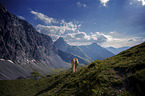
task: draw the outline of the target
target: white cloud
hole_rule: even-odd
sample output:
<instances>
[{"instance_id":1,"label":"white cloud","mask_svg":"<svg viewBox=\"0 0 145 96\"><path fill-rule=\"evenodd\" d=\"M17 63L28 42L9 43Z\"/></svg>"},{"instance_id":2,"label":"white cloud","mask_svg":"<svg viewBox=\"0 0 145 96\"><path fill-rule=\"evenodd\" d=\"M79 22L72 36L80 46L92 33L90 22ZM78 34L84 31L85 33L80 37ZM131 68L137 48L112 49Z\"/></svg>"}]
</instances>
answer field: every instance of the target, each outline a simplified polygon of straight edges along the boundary
<instances>
[{"instance_id":1,"label":"white cloud","mask_svg":"<svg viewBox=\"0 0 145 96\"><path fill-rule=\"evenodd\" d=\"M51 34L51 37L53 41L57 40L60 36L61 35Z\"/></svg>"},{"instance_id":2,"label":"white cloud","mask_svg":"<svg viewBox=\"0 0 145 96\"><path fill-rule=\"evenodd\" d=\"M81 2L77 2L77 6L80 7L86 7L86 4L82 4Z\"/></svg>"},{"instance_id":3,"label":"white cloud","mask_svg":"<svg viewBox=\"0 0 145 96\"><path fill-rule=\"evenodd\" d=\"M83 45L87 45L91 44L95 42L102 46L103 47L110 47L110 46L118 48L120 47L129 46L131 47L137 44L139 44L143 42L145 42L145 38L141 37L119 37L121 38L114 37L110 35L104 34L100 32L91 33L90 35L85 33L86 32L79 32L79 31L75 33L71 33L67 34L64 36L63 37L67 42L68 43L71 45L79 45L77 46ZM115 33L117 33L116 31Z\"/></svg>"},{"instance_id":4,"label":"white cloud","mask_svg":"<svg viewBox=\"0 0 145 96\"><path fill-rule=\"evenodd\" d=\"M141 2L144 7L145 4L145 0L137 0Z\"/></svg>"},{"instance_id":5,"label":"white cloud","mask_svg":"<svg viewBox=\"0 0 145 96\"><path fill-rule=\"evenodd\" d=\"M65 36L62 36L66 39L64 40L70 41L68 40L74 39L74 35L70 33L66 34Z\"/></svg>"},{"instance_id":6,"label":"white cloud","mask_svg":"<svg viewBox=\"0 0 145 96\"><path fill-rule=\"evenodd\" d=\"M110 34L116 34L116 32L114 31L110 32L108 33Z\"/></svg>"},{"instance_id":7,"label":"white cloud","mask_svg":"<svg viewBox=\"0 0 145 96\"><path fill-rule=\"evenodd\" d=\"M54 41L60 37L61 36L62 37L66 35L67 39L71 39L72 37L72 40L75 36L75 34L81 25L76 23L70 22L72 21L68 22L65 22L65 20L61 20L59 24L57 25L54 24L53 26L45 25L38 24L36 27L36 28L38 31L38 32L51 36L51 37Z\"/></svg>"},{"instance_id":8,"label":"white cloud","mask_svg":"<svg viewBox=\"0 0 145 96\"><path fill-rule=\"evenodd\" d=\"M112 31L107 34L113 37L120 38L120 37L124 37L124 33L119 33L115 31Z\"/></svg>"},{"instance_id":9,"label":"white cloud","mask_svg":"<svg viewBox=\"0 0 145 96\"><path fill-rule=\"evenodd\" d=\"M91 38L91 39L96 40L97 43L102 43L108 41L106 40L110 40L111 36L110 35L106 35L102 33L98 32L94 32L96 33L92 33Z\"/></svg>"},{"instance_id":10,"label":"white cloud","mask_svg":"<svg viewBox=\"0 0 145 96\"><path fill-rule=\"evenodd\" d=\"M16 16L19 18L23 20L24 20L26 19L22 16Z\"/></svg>"},{"instance_id":11,"label":"white cloud","mask_svg":"<svg viewBox=\"0 0 145 96\"><path fill-rule=\"evenodd\" d=\"M60 29L59 26L47 26L39 24L36 26L36 27L38 31L38 32L49 35L52 34L56 34L56 32Z\"/></svg>"},{"instance_id":12,"label":"white cloud","mask_svg":"<svg viewBox=\"0 0 145 96\"><path fill-rule=\"evenodd\" d=\"M101 43L106 42L109 38L109 36L107 35L102 34L99 32L93 33L89 35L84 32L77 31L76 33L69 33L64 36L63 35L64 39L70 44L73 45L77 44L82 45L86 45L96 42L97 43Z\"/></svg>"},{"instance_id":13,"label":"white cloud","mask_svg":"<svg viewBox=\"0 0 145 96\"><path fill-rule=\"evenodd\" d=\"M105 42L101 44L101 46L106 47L110 47L110 46L118 48L120 47L129 46L131 47L141 43L144 42L145 42L145 38L143 37L132 37L128 38L114 38L110 41Z\"/></svg>"},{"instance_id":14,"label":"white cloud","mask_svg":"<svg viewBox=\"0 0 145 96\"><path fill-rule=\"evenodd\" d=\"M103 4L103 6L106 6L106 3L110 0L100 0L101 4Z\"/></svg>"},{"instance_id":15,"label":"white cloud","mask_svg":"<svg viewBox=\"0 0 145 96\"><path fill-rule=\"evenodd\" d=\"M84 38L85 38L86 34L85 32L80 32L76 34L75 33L75 38L81 38L79 39Z\"/></svg>"},{"instance_id":16,"label":"white cloud","mask_svg":"<svg viewBox=\"0 0 145 96\"><path fill-rule=\"evenodd\" d=\"M51 26L38 24L36 27L39 32L42 33L49 35L54 34L60 35L63 34L67 33L72 32L74 33L80 26L81 25L73 24L73 22L68 22L68 23L63 20L62 20L61 24L58 26L59 25L55 26L57 25Z\"/></svg>"},{"instance_id":17,"label":"white cloud","mask_svg":"<svg viewBox=\"0 0 145 96\"><path fill-rule=\"evenodd\" d=\"M48 17L48 16L43 14L39 12L33 11L30 12L33 14L42 21L46 23L47 24L54 23L58 23L54 18L50 17Z\"/></svg>"},{"instance_id":18,"label":"white cloud","mask_svg":"<svg viewBox=\"0 0 145 96\"><path fill-rule=\"evenodd\" d=\"M59 21L54 18L50 17L49 17L46 15L39 12L33 11L30 12L33 14L42 21L47 24L51 24L52 25L51 23L53 23L53 26L48 25L44 25L38 24L36 27L38 31L45 34L50 34L48 35L57 33L61 34L65 34L63 33L68 32L70 31L75 32L79 27L80 29L81 24L75 23L71 21L69 22L64 21L66 20L61 20Z\"/></svg>"},{"instance_id":19,"label":"white cloud","mask_svg":"<svg viewBox=\"0 0 145 96\"><path fill-rule=\"evenodd\" d=\"M65 31L73 31L73 32L77 30L81 25L79 24L80 25L75 24L72 22L66 22L63 20L62 19L60 24L61 24L60 28L63 34Z\"/></svg>"},{"instance_id":20,"label":"white cloud","mask_svg":"<svg viewBox=\"0 0 145 96\"><path fill-rule=\"evenodd\" d=\"M100 32L91 33L87 34L86 32L80 32L79 29L81 25L77 22L71 22L73 21L67 22L64 20L57 21L57 20L51 17L51 18L41 13L33 11L30 12L38 17L36 18L38 18L47 24L47 25L38 24L36 27L39 32L50 36L53 40L54 41L60 37L60 36L64 38L67 42L68 43L72 45L87 45L95 42L100 44L101 46L106 47L112 46L115 47L132 46L136 44L138 44L144 41L145 41L145 38L137 37L131 38L123 37L122 34L120 34L115 31L113 31L107 34L104 34ZM48 24L53 23L50 25Z\"/></svg>"}]
</instances>

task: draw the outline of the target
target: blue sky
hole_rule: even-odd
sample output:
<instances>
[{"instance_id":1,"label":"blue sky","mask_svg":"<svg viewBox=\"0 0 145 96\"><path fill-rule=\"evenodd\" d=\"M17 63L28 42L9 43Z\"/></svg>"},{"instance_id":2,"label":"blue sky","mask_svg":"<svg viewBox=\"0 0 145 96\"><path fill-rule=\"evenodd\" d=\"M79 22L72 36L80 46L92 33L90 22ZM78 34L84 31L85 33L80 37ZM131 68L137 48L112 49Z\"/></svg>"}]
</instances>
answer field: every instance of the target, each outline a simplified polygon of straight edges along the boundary
<instances>
[{"instance_id":1,"label":"blue sky","mask_svg":"<svg viewBox=\"0 0 145 96\"><path fill-rule=\"evenodd\" d=\"M38 32L51 36L54 41L60 37L60 36L64 38L67 42L68 43L72 45L87 45L95 42L99 44L104 47L107 47L112 46L118 48L118 47L129 46L133 46L137 44L141 43L145 41L145 0L0 0L7 8L11 13L16 15L17 16L22 19L24 19L33 25L38 31Z\"/></svg>"}]
</instances>

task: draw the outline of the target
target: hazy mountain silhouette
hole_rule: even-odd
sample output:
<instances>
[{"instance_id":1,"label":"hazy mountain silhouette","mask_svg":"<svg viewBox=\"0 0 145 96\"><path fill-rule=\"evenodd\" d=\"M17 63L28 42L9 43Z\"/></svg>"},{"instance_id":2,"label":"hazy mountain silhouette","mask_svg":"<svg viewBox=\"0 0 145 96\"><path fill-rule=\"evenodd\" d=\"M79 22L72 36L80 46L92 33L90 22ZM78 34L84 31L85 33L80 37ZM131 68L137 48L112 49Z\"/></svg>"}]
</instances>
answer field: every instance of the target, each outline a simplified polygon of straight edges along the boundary
<instances>
[{"instance_id":1,"label":"hazy mountain silhouette","mask_svg":"<svg viewBox=\"0 0 145 96\"><path fill-rule=\"evenodd\" d=\"M103 48L96 43L90 44L92 45L77 46L72 46L66 43L62 37L61 37L57 40L56 40L54 44L55 44L56 48L58 48L60 50L64 52L71 53L79 56L83 58L88 61L93 61L98 59L100 60L113 56L114 54L104 48Z\"/></svg>"},{"instance_id":2,"label":"hazy mountain silhouette","mask_svg":"<svg viewBox=\"0 0 145 96\"><path fill-rule=\"evenodd\" d=\"M73 54L79 56L83 58L87 61L93 61L85 54L84 53L78 46L72 46L66 43L62 37L59 38L59 39L54 42L54 43L56 47L57 48L62 51L65 52Z\"/></svg>"},{"instance_id":3,"label":"hazy mountain silhouette","mask_svg":"<svg viewBox=\"0 0 145 96\"><path fill-rule=\"evenodd\" d=\"M103 48L99 45L96 43L94 43L90 45L79 46L82 51L93 60L93 61L99 59L97 60L102 60L112 56L115 55L113 53L109 51L104 48Z\"/></svg>"},{"instance_id":4,"label":"hazy mountain silhouette","mask_svg":"<svg viewBox=\"0 0 145 96\"><path fill-rule=\"evenodd\" d=\"M117 48L111 47L107 47L106 49L111 52L115 54L117 54L121 52L130 48L131 47L126 47L128 46L124 47Z\"/></svg>"}]
</instances>

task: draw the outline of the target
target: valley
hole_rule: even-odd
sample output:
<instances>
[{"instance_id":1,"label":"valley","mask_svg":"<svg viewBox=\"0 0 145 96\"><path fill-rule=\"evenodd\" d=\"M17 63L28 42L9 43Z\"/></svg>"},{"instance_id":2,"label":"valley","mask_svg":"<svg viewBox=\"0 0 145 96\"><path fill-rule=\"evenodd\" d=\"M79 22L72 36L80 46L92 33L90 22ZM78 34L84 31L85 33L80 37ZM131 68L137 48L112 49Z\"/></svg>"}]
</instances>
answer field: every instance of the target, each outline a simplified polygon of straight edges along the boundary
<instances>
[{"instance_id":1,"label":"valley","mask_svg":"<svg viewBox=\"0 0 145 96\"><path fill-rule=\"evenodd\" d=\"M44 77L40 79L36 80L31 79L21 80L1 80L0 83L0 95L3 96L8 96L6 95L15 96L27 96L25 95L32 96L42 96L65 95L63 96L69 95L76 96L80 95L89 96L101 96L99 95L108 96L143 96L145 87L145 57L144 59L145 53L145 43L142 43L142 44L135 46L112 57L108 58L104 60L96 60L84 67L80 68L78 68L77 72L73 73L72 72L71 70L60 73L56 75L51 75L48 77Z\"/></svg>"}]
</instances>

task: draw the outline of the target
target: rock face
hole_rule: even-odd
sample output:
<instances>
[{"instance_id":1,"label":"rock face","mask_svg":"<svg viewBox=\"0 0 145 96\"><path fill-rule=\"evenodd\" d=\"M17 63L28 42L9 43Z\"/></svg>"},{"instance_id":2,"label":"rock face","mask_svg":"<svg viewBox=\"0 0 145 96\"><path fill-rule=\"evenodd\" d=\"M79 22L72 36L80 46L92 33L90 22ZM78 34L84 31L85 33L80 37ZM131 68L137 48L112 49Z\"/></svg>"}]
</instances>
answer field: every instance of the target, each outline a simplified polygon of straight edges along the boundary
<instances>
[{"instance_id":1,"label":"rock face","mask_svg":"<svg viewBox=\"0 0 145 96\"><path fill-rule=\"evenodd\" d=\"M67 67L67 66L58 54L58 50L55 47L51 38L48 36L37 32L33 26L26 21L18 18L14 15L8 12L6 8L1 4L0 5L0 58L2 59L9 60L13 61L16 66L19 65L24 67L21 69L27 70L28 73L32 72L32 69L35 69L41 72L42 73L45 71L49 71L50 68L58 68ZM9 64L3 65L7 67L11 64ZM2 65L3 64L1 61L0 65ZM0 74L5 74L3 73L2 73L0 71ZM0 78L2 78L1 75L0 76Z\"/></svg>"}]
</instances>

